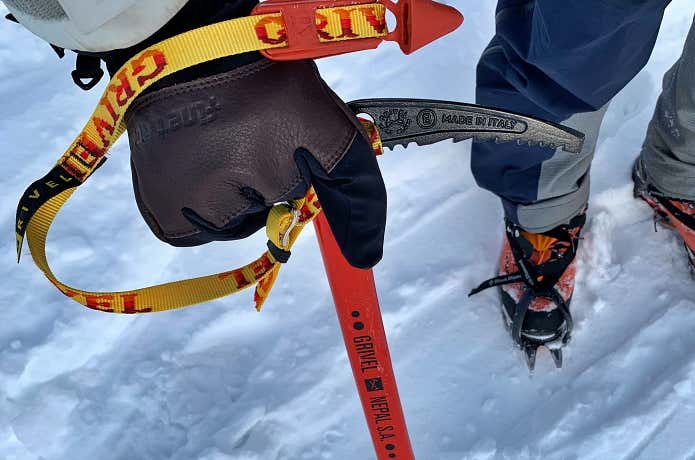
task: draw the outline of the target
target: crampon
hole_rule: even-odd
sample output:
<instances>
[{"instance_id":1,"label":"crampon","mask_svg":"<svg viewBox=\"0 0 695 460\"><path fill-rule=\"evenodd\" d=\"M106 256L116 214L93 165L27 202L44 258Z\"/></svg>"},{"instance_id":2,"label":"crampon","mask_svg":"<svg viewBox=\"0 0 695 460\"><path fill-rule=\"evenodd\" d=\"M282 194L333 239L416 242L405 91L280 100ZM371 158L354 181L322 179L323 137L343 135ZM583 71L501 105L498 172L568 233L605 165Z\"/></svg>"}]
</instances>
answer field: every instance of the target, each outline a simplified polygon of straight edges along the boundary
<instances>
[{"instance_id":1,"label":"crampon","mask_svg":"<svg viewBox=\"0 0 695 460\"><path fill-rule=\"evenodd\" d=\"M563 363L562 349L570 342L574 322L570 310L576 272L575 259L581 229L587 219L583 212L568 223L543 233L530 233L510 221L506 221L506 236L501 254L499 276L489 279L471 291L470 296L495 286L499 289L503 319L514 341L522 351L530 371L534 371L538 349L543 346L548 350L557 368L561 368Z\"/></svg>"},{"instance_id":2,"label":"crampon","mask_svg":"<svg viewBox=\"0 0 695 460\"><path fill-rule=\"evenodd\" d=\"M655 230L657 223L676 232L682 240L689 262L691 272L695 277L695 201L678 199L669 197L658 190L648 182L646 174L639 160L633 167L634 196L643 200L654 210Z\"/></svg>"}]
</instances>

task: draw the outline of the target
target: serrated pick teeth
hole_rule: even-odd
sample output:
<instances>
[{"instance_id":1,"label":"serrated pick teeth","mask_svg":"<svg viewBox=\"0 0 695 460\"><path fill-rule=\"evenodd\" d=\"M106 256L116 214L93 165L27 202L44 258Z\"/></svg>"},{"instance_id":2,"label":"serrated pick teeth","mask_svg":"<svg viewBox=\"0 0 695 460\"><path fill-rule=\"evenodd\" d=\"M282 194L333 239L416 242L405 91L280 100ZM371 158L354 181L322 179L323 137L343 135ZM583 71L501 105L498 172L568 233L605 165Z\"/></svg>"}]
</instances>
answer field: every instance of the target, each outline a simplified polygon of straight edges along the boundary
<instances>
[{"instance_id":1,"label":"serrated pick teeth","mask_svg":"<svg viewBox=\"0 0 695 460\"><path fill-rule=\"evenodd\" d=\"M454 134L438 141L452 140L455 144L470 139L474 139L480 142L493 142L497 144L509 143L511 141L502 139L498 136L494 136L474 134ZM515 143L520 146L526 145L530 147L537 146L542 148L546 147L552 149L557 149L559 148L564 150L572 146L566 143L557 143L542 141L536 141L532 139L517 138ZM383 142L384 147L392 150L397 146L401 146L407 149L410 144L414 143L419 146L427 145L431 145L433 142L422 142L422 138L416 137L411 138L413 139L392 141L387 140Z\"/></svg>"}]
</instances>

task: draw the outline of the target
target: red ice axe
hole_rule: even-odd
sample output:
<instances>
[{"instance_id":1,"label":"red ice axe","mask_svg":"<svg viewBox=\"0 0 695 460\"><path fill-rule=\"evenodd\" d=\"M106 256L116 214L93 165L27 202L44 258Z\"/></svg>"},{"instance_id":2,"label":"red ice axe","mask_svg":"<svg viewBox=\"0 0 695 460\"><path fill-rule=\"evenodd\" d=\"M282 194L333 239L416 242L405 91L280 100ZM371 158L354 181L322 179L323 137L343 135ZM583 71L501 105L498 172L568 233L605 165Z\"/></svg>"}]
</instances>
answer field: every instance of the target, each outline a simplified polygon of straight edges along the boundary
<instances>
[{"instance_id":1,"label":"red ice axe","mask_svg":"<svg viewBox=\"0 0 695 460\"><path fill-rule=\"evenodd\" d=\"M331 231L323 212L314 221L323 260L352 369L355 381L378 460L415 460L400 400L385 333L373 274L372 270L363 270L352 267L344 258Z\"/></svg>"},{"instance_id":2,"label":"red ice axe","mask_svg":"<svg viewBox=\"0 0 695 460\"><path fill-rule=\"evenodd\" d=\"M350 266L343 256L334 238L324 214L320 214L314 221L325 267L352 370L378 460L406 459L415 460L393 370L372 270L362 270ZM368 114L375 122L383 147L391 149L398 145L408 146L411 141L423 146L451 138L456 142L471 138L483 141L507 142L512 141L558 147L577 154L583 146L583 135L569 128L541 121L525 116L474 105L443 101L395 99L375 99L350 102L349 106L357 114Z\"/></svg>"}]
</instances>

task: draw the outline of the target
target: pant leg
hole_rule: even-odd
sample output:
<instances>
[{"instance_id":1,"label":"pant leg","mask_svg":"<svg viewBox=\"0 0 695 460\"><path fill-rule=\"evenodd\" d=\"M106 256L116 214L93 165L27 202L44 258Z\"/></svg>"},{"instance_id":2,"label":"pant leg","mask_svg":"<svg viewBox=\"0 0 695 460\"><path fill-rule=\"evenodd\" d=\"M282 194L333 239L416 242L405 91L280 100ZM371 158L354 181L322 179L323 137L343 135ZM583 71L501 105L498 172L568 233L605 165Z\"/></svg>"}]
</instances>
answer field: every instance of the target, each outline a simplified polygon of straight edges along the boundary
<instances>
[{"instance_id":1,"label":"pant leg","mask_svg":"<svg viewBox=\"0 0 695 460\"><path fill-rule=\"evenodd\" d=\"M520 146L513 144L474 143L472 153L472 169L478 184L501 197L507 216L529 231L541 232L567 222L585 207L589 196L589 170L602 118L608 103L646 64L653 48L668 0L499 0L496 15L496 34L482 55L477 70L477 103L512 110L570 126L587 134L585 147L579 155L538 147Z\"/></svg>"},{"instance_id":2,"label":"pant leg","mask_svg":"<svg viewBox=\"0 0 695 460\"><path fill-rule=\"evenodd\" d=\"M676 198L695 200L695 20L686 41L682 55L676 63L666 74L663 80L663 90L658 100L653 118L650 123L640 157L641 164L649 182L666 195Z\"/></svg>"}]
</instances>

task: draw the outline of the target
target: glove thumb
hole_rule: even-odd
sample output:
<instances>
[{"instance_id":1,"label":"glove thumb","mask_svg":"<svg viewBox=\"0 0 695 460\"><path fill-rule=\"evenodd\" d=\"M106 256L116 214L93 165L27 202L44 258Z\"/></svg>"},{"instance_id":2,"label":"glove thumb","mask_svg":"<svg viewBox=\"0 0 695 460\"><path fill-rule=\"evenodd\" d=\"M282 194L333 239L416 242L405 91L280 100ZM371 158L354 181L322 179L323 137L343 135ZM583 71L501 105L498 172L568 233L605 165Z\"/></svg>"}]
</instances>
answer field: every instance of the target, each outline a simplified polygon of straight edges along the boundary
<instances>
[{"instance_id":1,"label":"glove thumb","mask_svg":"<svg viewBox=\"0 0 695 460\"><path fill-rule=\"evenodd\" d=\"M305 149L298 149L295 155L295 160L304 177L311 177L311 181L338 244L347 261L354 267L366 269L375 266L382 258L385 227L387 202L385 186L373 151L362 135L357 134L350 148L341 161L328 173L323 168L317 160Z\"/></svg>"}]
</instances>

